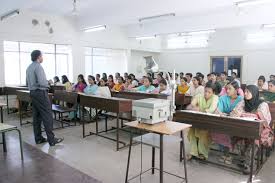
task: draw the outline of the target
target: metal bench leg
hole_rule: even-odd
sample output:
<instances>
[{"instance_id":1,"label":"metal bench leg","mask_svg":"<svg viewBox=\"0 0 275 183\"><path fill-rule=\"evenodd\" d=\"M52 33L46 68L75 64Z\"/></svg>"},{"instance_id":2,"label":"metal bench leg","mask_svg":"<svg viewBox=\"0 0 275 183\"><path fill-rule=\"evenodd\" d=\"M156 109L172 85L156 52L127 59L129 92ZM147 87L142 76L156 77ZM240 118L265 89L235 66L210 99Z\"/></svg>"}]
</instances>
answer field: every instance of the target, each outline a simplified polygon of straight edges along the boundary
<instances>
[{"instance_id":1,"label":"metal bench leg","mask_svg":"<svg viewBox=\"0 0 275 183\"><path fill-rule=\"evenodd\" d=\"M18 129L15 130L17 131L19 136L20 150L21 156L21 160L24 161L23 151L22 140L21 131Z\"/></svg>"},{"instance_id":2,"label":"metal bench leg","mask_svg":"<svg viewBox=\"0 0 275 183\"><path fill-rule=\"evenodd\" d=\"M155 170L155 147L152 147L152 174L154 174Z\"/></svg>"},{"instance_id":3,"label":"metal bench leg","mask_svg":"<svg viewBox=\"0 0 275 183\"><path fill-rule=\"evenodd\" d=\"M7 151L6 142L5 136L5 132L3 132L2 135L2 139L3 143L2 141L3 145L3 150L6 154Z\"/></svg>"}]
</instances>

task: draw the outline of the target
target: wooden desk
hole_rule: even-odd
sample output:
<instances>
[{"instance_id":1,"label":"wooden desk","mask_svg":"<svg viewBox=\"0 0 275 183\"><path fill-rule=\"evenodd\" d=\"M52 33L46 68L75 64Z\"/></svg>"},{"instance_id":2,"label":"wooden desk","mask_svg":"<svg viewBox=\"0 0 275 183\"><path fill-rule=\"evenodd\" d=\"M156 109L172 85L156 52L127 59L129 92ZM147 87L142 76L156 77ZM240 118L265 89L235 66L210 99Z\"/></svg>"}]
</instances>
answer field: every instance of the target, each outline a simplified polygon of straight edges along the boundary
<instances>
[{"instance_id":1,"label":"wooden desk","mask_svg":"<svg viewBox=\"0 0 275 183\"><path fill-rule=\"evenodd\" d=\"M26 102L31 103L30 91L22 90L17 90L16 93L17 97L19 101L19 114L20 122L20 126L31 123L31 122L28 121L25 123L22 122L22 115L23 115L22 111L23 113L22 108L22 102ZM48 93L48 95L50 99L51 102L52 100L53 95L52 93Z\"/></svg>"},{"instance_id":2,"label":"wooden desk","mask_svg":"<svg viewBox=\"0 0 275 183\"><path fill-rule=\"evenodd\" d=\"M10 114L9 101L9 95L14 95L18 94L15 92L18 90L28 90L28 87L24 86L6 86L2 89L4 89L4 93L6 96L7 110L8 114Z\"/></svg>"},{"instance_id":3,"label":"wooden desk","mask_svg":"<svg viewBox=\"0 0 275 183\"><path fill-rule=\"evenodd\" d=\"M111 92L112 96L112 97L123 98L135 100L137 100L149 98L150 98L167 99L168 97L167 95L153 94L147 93L135 92L131 92L124 91L120 92Z\"/></svg>"},{"instance_id":4,"label":"wooden desk","mask_svg":"<svg viewBox=\"0 0 275 183\"><path fill-rule=\"evenodd\" d=\"M183 161L184 159L184 172L185 176L183 177L167 172L164 171L163 166L163 136L166 135L172 135L178 132L182 132L181 135L181 155L183 154L185 155L185 152L184 137L182 134L184 130L190 128L192 125L181 123L169 121L167 121L151 125L149 124L141 123L137 121L133 121L133 122L126 123L125 125L132 128L141 130L146 131L152 133L158 134L160 138L160 142L159 146L160 150L160 166L159 170L160 172L159 177L160 175L160 183L163 183L163 174L164 172L182 179L187 183L188 181L187 175L186 160L185 156L184 155ZM131 133L129 150L128 155L128 159L127 163L126 174L125 183L129 183L127 182L139 176L135 176L132 178L128 179L129 168L130 164L131 150L133 138ZM153 144L152 149L152 168L148 170L153 170L152 171L152 174L154 174L155 166L155 147ZM142 172L141 174L142 174L148 171L147 169L146 171Z\"/></svg>"},{"instance_id":5,"label":"wooden desk","mask_svg":"<svg viewBox=\"0 0 275 183\"><path fill-rule=\"evenodd\" d=\"M182 110L183 108L183 106L187 106L187 105L191 104L192 96L187 96L183 94L176 93L175 96L175 102L176 106L180 106L181 108Z\"/></svg>"},{"instance_id":6,"label":"wooden desk","mask_svg":"<svg viewBox=\"0 0 275 183\"><path fill-rule=\"evenodd\" d=\"M195 128L206 129L212 132L219 132L227 134L232 136L236 136L251 139L252 141L253 142L257 139L259 139L263 128L263 125L264 121L247 120L242 118L224 117L217 115L203 113L199 112L187 111L177 111L174 115L174 120L177 121L185 123L190 124ZM251 163L250 167L251 169L248 182L252 182L253 170L254 164L254 156L255 142L252 147L251 159Z\"/></svg>"},{"instance_id":7,"label":"wooden desk","mask_svg":"<svg viewBox=\"0 0 275 183\"><path fill-rule=\"evenodd\" d=\"M95 108L96 110L96 115L98 114L98 110L104 110L110 112L116 113L116 139L114 139L101 135L99 135L98 127L98 123L97 116L96 117L96 133L90 132L89 135L86 135L85 128L85 123L83 120L83 138L90 135L98 135L102 137L106 138L110 140L115 140L116 142L117 148L116 146L117 151L120 149L119 144L120 143L124 144L124 146L127 145L123 142L120 142L119 139L120 128L119 125L119 118L122 114L123 113L128 113L132 114L132 100L125 99L112 97L108 98L104 97L94 96L82 94L79 94L80 100L80 106L84 108L85 107ZM84 117L83 115L82 113L82 117Z\"/></svg>"}]
</instances>

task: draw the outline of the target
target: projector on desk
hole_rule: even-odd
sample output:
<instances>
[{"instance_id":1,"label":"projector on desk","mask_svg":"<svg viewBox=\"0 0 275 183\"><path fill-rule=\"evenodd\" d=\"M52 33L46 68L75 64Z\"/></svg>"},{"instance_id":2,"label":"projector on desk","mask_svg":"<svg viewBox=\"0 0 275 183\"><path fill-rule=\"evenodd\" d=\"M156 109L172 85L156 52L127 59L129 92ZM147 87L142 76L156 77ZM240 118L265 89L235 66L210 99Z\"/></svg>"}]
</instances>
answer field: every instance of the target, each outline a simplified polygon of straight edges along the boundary
<instances>
[{"instance_id":1,"label":"projector on desk","mask_svg":"<svg viewBox=\"0 0 275 183\"><path fill-rule=\"evenodd\" d=\"M152 98L149 98L145 99L137 100L133 101L132 111L133 115L133 116L145 123L149 124L153 124L161 122L167 120L169 116L170 108L170 100L158 99Z\"/></svg>"}]
</instances>

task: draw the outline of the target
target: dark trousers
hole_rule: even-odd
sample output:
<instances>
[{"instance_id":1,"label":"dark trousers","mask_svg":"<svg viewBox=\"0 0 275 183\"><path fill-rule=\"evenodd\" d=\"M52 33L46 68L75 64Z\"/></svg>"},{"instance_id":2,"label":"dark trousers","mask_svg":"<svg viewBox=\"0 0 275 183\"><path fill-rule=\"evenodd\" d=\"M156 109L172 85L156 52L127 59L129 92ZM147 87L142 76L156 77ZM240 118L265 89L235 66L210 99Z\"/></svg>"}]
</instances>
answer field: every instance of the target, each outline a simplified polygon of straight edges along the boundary
<instances>
[{"instance_id":1,"label":"dark trousers","mask_svg":"<svg viewBox=\"0 0 275 183\"><path fill-rule=\"evenodd\" d=\"M37 142L42 139L41 125L43 121L43 123L47 137L47 139L49 143L53 143L54 142L53 123L53 119L51 107L51 103L48 96L48 92L45 90L34 90L30 92L30 95L32 100L33 120L33 127L35 139L36 143Z\"/></svg>"}]
</instances>

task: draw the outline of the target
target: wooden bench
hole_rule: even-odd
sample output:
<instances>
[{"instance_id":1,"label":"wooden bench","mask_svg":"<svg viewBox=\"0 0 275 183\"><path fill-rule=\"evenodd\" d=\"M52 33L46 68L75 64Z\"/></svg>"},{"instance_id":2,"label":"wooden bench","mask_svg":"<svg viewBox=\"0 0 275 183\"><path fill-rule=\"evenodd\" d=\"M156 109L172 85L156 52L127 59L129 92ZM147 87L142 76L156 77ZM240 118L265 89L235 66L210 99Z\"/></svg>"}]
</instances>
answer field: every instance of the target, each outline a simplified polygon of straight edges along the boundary
<instances>
[{"instance_id":1,"label":"wooden bench","mask_svg":"<svg viewBox=\"0 0 275 183\"><path fill-rule=\"evenodd\" d=\"M61 122L61 128L64 128L64 123L67 123L69 127L70 125L70 123L65 122L64 119L64 113L68 113L72 112L76 113L78 109L78 105L77 101L78 97L78 94L73 92L68 92L64 90L56 90L54 94L53 100L54 102L52 105L52 110L54 113L54 119ZM56 114L58 114L58 118L57 120ZM75 127L76 125L76 120L75 122Z\"/></svg>"}]
</instances>

